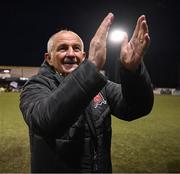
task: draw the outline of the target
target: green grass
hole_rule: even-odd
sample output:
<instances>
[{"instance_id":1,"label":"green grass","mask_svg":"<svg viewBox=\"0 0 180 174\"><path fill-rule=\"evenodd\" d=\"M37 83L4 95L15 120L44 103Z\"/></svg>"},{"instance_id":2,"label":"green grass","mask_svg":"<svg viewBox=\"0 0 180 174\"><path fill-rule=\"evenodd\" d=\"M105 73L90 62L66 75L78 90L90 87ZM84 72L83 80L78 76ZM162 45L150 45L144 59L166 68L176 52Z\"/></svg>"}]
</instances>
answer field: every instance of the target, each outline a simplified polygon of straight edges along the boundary
<instances>
[{"instance_id":1,"label":"green grass","mask_svg":"<svg viewBox=\"0 0 180 174\"><path fill-rule=\"evenodd\" d=\"M126 122L113 117L112 127L113 125L112 152L113 172L130 173L140 172L147 173L157 173L180 172L180 97L176 96L157 96L156 94L153 110L148 116L131 122ZM29 172L29 144L28 129L19 110L19 93L0 93L0 173L24 173Z\"/></svg>"},{"instance_id":2,"label":"green grass","mask_svg":"<svg viewBox=\"0 0 180 174\"><path fill-rule=\"evenodd\" d=\"M113 119L112 159L113 161L113 172L125 172L132 173L130 172L157 173L180 172L180 97L176 96L157 96L156 94L154 106L152 112L147 116L131 122L120 121L116 118Z\"/></svg>"},{"instance_id":3,"label":"green grass","mask_svg":"<svg viewBox=\"0 0 180 174\"><path fill-rule=\"evenodd\" d=\"M24 122L19 109L19 94L17 93L0 93L0 173L20 173L29 172L29 144L28 129Z\"/></svg>"}]
</instances>

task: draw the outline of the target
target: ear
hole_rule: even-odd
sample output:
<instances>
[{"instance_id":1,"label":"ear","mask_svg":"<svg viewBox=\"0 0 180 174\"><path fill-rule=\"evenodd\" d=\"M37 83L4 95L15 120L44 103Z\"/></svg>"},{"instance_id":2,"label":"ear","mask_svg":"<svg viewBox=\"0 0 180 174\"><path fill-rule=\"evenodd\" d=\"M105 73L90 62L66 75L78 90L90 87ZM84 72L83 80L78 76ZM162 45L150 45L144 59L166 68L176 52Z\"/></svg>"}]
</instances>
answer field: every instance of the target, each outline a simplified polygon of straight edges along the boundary
<instances>
[{"instance_id":1,"label":"ear","mask_svg":"<svg viewBox=\"0 0 180 174\"><path fill-rule=\"evenodd\" d=\"M44 56L45 60L49 63L48 64L52 66L53 64L52 59L49 53L45 53Z\"/></svg>"},{"instance_id":2,"label":"ear","mask_svg":"<svg viewBox=\"0 0 180 174\"><path fill-rule=\"evenodd\" d=\"M86 56L86 52L83 52L83 62L85 60Z\"/></svg>"}]
</instances>

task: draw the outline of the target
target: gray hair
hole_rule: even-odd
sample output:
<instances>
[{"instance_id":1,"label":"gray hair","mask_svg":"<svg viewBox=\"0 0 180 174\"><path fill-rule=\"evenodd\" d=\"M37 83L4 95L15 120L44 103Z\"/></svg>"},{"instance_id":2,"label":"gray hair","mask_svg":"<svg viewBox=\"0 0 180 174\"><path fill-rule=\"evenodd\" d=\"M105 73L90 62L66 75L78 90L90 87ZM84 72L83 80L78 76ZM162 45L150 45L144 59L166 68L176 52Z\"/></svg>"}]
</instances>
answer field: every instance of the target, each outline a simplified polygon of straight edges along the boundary
<instances>
[{"instance_id":1,"label":"gray hair","mask_svg":"<svg viewBox=\"0 0 180 174\"><path fill-rule=\"evenodd\" d=\"M47 52L50 54L51 53L54 42L54 38L55 38L57 34L62 33L69 32L74 34L79 38L82 45L82 51L84 51L84 44L82 40L79 35L74 32L70 30L60 30L60 31L52 35L49 39L47 43Z\"/></svg>"}]
</instances>

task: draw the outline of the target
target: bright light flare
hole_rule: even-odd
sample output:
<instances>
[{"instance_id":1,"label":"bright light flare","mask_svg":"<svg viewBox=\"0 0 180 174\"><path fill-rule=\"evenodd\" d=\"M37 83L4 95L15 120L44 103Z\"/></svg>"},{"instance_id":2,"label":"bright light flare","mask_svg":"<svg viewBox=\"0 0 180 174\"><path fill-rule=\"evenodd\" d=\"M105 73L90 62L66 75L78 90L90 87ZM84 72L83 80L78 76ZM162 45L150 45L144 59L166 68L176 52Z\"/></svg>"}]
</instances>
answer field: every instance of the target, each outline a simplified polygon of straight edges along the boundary
<instances>
[{"instance_id":1,"label":"bright light flare","mask_svg":"<svg viewBox=\"0 0 180 174\"><path fill-rule=\"evenodd\" d=\"M110 33L109 38L111 42L118 43L122 42L122 41L124 37L124 33L126 33L122 30L118 29L114 30L113 29Z\"/></svg>"},{"instance_id":2,"label":"bright light flare","mask_svg":"<svg viewBox=\"0 0 180 174\"><path fill-rule=\"evenodd\" d=\"M11 71L6 69L2 71L5 73L9 73Z\"/></svg>"}]
</instances>

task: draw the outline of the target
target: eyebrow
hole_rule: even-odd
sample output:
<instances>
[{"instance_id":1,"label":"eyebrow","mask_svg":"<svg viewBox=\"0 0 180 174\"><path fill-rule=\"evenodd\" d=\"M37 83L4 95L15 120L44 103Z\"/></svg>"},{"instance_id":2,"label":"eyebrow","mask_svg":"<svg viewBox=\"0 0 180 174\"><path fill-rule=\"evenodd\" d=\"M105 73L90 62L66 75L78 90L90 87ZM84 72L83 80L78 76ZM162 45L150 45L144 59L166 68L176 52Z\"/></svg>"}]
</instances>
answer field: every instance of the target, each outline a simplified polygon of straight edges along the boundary
<instances>
[{"instance_id":1,"label":"eyebrow","mask_svg":"<svg viewBox=\"0 0 180 174\"><path fill-rule=\"evenodd\" d=\"M57 50L59 47L65 46L69 46L69 44L65 43L61 43L57 46ZM82 45L78 43L74 43L73 45L72 43L72 47L77 46L80 48L81 48L82 51Z\"/></svg>"}]
</instances>

